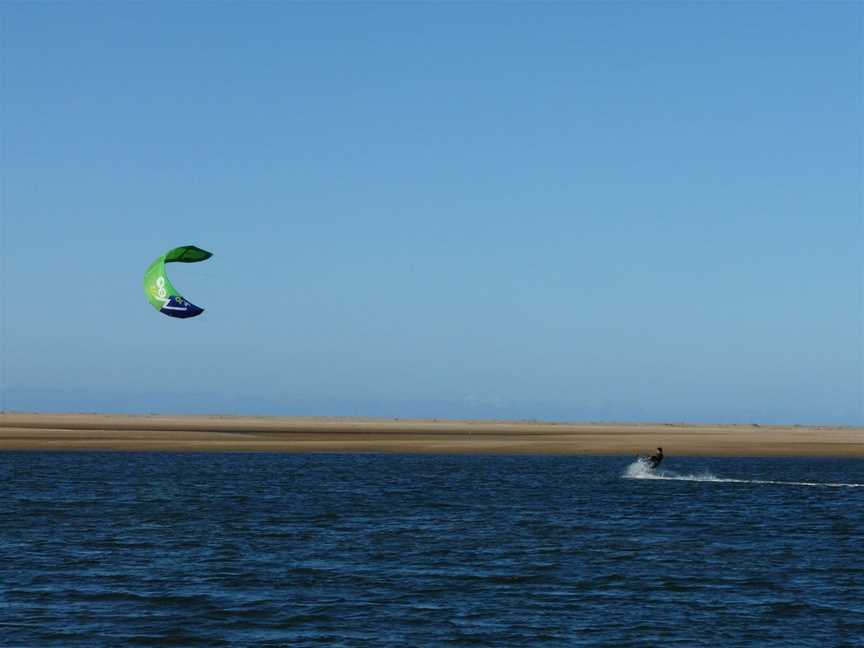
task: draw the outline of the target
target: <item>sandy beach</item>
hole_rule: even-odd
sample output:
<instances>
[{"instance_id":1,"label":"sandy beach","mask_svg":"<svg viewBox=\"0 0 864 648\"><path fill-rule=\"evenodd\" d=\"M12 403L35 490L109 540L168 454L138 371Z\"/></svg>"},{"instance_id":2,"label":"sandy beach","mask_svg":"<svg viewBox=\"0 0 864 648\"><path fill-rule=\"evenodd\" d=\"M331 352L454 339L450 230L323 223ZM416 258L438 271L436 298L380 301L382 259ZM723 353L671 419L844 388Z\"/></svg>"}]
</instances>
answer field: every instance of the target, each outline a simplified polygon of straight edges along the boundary
<instances>
[{"instance_id":1,"label":"sandy beach","mask_svg":"<svg viewBox=\"0 0 864 648\"><path fill-rule=\"evenodd\" d=\"M1 413L0 418L0 451L27 450L73 451L94 450L109 451L308 452L477 453L632 455L649 452L661 445L669 455L712 456L813 456L864 457L864 427L833 427L603 423L561 423L510 421L482 421L285 417L197 416L141 416L86 414Z\"/></svg>"}]
</instances>

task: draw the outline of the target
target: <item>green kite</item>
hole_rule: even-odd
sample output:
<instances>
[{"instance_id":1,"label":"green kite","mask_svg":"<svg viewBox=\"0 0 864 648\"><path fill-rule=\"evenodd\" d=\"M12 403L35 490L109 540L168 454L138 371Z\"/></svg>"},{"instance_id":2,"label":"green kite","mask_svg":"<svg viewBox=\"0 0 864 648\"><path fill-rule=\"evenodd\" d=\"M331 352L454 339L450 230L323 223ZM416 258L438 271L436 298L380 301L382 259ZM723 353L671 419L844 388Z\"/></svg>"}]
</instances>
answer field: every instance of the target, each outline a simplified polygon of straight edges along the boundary
<instances>
[{"instance_id":1,"label":"green kite","mask_svg":"<svg viewBox=\"0 0 864 648\"><path fill-rule=\"evenodd\" d=\"M166 315L178 318L190 318L201 314L205 310L184 299L169 281L165 271L165 264L173 262L194 263L209 259L213 254L194 245L176 247L158 258L150 265L145 273L144 280L145 292L149 301L157 310Z\"/></svg>"}]
</instances>

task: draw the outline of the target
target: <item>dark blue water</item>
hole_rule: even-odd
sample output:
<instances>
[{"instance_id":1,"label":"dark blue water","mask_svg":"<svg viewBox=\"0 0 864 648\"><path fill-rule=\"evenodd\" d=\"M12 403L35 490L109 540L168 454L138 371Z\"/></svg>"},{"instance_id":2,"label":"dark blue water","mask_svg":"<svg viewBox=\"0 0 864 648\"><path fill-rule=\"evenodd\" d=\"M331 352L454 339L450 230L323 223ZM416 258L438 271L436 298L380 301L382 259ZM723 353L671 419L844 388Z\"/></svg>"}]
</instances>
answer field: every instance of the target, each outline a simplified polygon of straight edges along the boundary
<instances>
[{"instance_id":1,"label":"dark blue water","mask_svg":"<svg viewBox=\"0 0 864 648\"><path fill-rule=\"evenodd\" d=\"M864 486L864 462L857 460L669 458L665 479L624 479L628 458L556 457L211 454L7 453L0 457L0 646L43 646L439 646L864 646Z\"/></svg>"}]
</instances>

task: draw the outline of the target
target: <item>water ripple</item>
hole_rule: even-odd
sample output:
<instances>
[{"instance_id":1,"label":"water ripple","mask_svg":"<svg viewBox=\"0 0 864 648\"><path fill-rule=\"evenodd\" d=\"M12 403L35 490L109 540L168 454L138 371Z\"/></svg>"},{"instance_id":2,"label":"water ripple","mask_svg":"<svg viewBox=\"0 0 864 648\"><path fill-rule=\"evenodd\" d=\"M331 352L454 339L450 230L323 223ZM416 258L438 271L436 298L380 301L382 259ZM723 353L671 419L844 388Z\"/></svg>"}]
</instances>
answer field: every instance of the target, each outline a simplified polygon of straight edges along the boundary
<instances>
[{"instance_id":1,"label":"water ripple","mask_svg":"<svg viewBox=\"0 0 864 648\"><path fill-rule=\"evenodd\" d=\"M0 456L4 494L0 507L0 645L103 648L117 646L404 646L408 645L803 646L851 645L864 629L864 583L862 462L837 460L669 459L662 474L642 474L620 459L596 457L458 457L226 455L8 453Z\"/></svg>"}]
</instances>

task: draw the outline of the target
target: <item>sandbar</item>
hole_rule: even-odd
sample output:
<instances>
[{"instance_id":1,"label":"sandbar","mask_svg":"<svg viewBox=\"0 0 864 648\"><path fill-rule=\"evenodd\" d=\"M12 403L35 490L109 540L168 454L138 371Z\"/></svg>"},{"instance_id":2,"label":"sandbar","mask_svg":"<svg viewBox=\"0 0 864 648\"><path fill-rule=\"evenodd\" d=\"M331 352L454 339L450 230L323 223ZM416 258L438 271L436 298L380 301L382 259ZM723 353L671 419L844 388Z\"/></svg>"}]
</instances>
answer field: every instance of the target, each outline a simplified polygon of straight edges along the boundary
<instances>
[{"instance_id":1,"label":"sandbar","mask_svg":"<svg viewBox=\"0 0 864 648\"><path fill-rule=\"evenodd\" d=\"M668 455L691 456L773 456L864 457L864 427L773 425L698 425L679 423L577 423L522 421L308 417L189 416L0 412L0 451L102 451L344 453L513 454L602 455L632 455L649 453L660 445Z\"/></svg>"}]
</instances>

